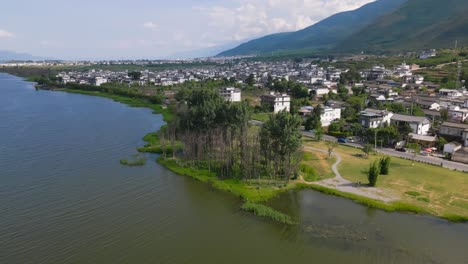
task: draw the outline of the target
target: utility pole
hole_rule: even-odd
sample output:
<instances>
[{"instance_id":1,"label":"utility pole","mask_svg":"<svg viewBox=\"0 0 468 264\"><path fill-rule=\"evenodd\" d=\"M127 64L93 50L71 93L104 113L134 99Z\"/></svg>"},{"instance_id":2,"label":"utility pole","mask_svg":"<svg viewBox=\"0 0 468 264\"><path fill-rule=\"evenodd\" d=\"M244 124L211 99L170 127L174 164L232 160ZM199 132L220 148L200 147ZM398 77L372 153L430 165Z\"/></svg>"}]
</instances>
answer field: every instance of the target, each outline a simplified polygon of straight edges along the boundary
<instances>
[{"instance_id":1,"label":"utility pole","mask_svg":"<svg viewBox=\"0 0 468 264\"><path fill-rule=\"evenodd\" d=\"M377 127L375 130L375 135L374 139L375 137L375 141L374 144L375 142L374 149L377 149Z\"/></svg>"}]
</instances>

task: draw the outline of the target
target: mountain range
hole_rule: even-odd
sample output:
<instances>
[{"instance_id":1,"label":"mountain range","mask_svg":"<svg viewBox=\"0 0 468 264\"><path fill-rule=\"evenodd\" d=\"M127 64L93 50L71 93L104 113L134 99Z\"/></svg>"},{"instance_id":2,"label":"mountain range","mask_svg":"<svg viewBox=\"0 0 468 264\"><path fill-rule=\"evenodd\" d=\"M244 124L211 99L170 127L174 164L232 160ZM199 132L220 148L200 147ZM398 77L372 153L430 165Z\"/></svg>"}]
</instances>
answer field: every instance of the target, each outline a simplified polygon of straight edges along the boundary
<instances>
[{"instance_id":1,"label":"mountain range","mask_svg":"<svg viewBox=\"0 0 468 264\"><path fill-rule=\"evenodd\" d=\"M33 56L33 55L25 53L18 53L11 51L4 50L0 50L0 62L15 61L15 60L22 61L35 61L52 60L52 58L42 57Z\"/></svg>"},{"instance_id":2,"label":"mountain range","mask_svg":"<svg viewBox=\"0 0 468 264\"><path fill-rule=\"evenodd\" d=\"M388 51L399 51L429 48L452 47L456 39L462 45L468 45L468 0L377 0L352 11L343 12L331 16L307 28L294 32L273 34L247 42L227 51L222 52L217 56L250 55L267 55L277 53L309 53L332 52L336 53L365 51L366 52L380 53Z\"/></svg>"}]
</instances>

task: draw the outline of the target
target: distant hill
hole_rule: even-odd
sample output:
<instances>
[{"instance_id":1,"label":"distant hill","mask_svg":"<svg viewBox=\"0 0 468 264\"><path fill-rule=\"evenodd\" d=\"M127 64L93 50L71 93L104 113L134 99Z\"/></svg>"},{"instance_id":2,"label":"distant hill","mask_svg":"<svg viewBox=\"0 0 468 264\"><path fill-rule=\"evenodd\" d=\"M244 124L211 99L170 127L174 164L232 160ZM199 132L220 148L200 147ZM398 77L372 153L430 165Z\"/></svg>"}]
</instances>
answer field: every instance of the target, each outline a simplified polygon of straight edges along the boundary
<instances>
[{"instance_id":1,"label":"distant hill","mask_svg":"<svg viewBox=\"0 0 468 264\"><path fill-rule=\"evenodd\" d=\"M315 49L327 49L335 47L337 43L340 43L355 33L360 31L383 15L393 12L408 0L377 0L377 1L367 4L355 10L336 14L309 27L295 32L282 33L270 35L244 43L233 49L222 52L218 56L246 55L259 54L265 54L273 52L301 50L306 49L310 50Z\"/></svg>"},{"instance_id":2,"label":"distant hill","mask_svg":"<svg viewBox=\"0 0 468 264\"><path fill-rule=\"evenodd\" d=\"M18 53L10 51L2 50L0 50L0 62L4 62L17 60L26 61L35 61L48 60L52 60L51 58L41 57L37 57L30 54L24 53Z\"/></svg>"},{"instance_id":3,"label":"distant hill","mask_svg":"<svg viewBox=\"0 0 468 264\"><path fill-rule=\"evenodd\" d=\"M190 59L195 58L212 57L225 50L233 48L237 46L243 42L239 41L235 41L237 42L232 42L212 47L186 51L182 52L175 53L168 56L167 55L167 59Z\"/></svg>"},{"instance_id":4,"label":"distant hill","mask_svg":"<svg viewBox=\"0 0 468 264\"><path fill-rule=\"evenodd\" d=\"M354 51L365 51L376 52L384 50L411 50L427 48L453 47L455 40L458 40L460 46L468 46L468 0L410 0L395 11L384 15L371 24L349 37L337 46L337 50Z\"/></svg>"}]
</instances>

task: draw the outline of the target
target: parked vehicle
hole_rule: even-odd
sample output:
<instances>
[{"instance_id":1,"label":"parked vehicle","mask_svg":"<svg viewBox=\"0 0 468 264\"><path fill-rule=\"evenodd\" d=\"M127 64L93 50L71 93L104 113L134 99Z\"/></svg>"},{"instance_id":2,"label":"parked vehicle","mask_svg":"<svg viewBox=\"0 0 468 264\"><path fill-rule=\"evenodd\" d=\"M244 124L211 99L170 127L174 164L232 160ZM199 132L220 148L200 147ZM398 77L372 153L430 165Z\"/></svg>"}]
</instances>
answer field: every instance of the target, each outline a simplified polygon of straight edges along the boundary
<instances>
[{"instance_id":1,"label":"parked vehicle","mask_svg":"<svg viewBox=\"0 0 468 264\"><path fill-rule=\"evenodd\" d=\"M348 143L348 140L345 138L338 138L337 141L339 143L344 143L342 144Z\"/></svg>"},{"instance_id":2,"label":"parked vehicle","mask_svg":"<svg viewBox=\"0 0 468 264\"><path fill-rule=\"evenodd\" d=\"M349 137L345 139L348 141L346 142L352 143L356 142L356 139L353 137Z\"/></svg>"}]
</instances>

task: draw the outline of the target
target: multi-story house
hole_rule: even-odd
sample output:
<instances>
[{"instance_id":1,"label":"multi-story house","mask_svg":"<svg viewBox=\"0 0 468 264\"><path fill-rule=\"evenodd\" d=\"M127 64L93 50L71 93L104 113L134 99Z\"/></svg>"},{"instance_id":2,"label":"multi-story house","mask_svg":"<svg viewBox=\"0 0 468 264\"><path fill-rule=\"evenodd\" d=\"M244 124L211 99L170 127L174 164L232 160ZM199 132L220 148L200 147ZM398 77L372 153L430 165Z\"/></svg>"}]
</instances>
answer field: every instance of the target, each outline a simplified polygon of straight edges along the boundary
<instances>
[{"instance_id":1,"label":"multi-story house","mask_svg":"<svg viewBox=\"0 0 468 264\"><path fill-rule=\"evenodd\" d=\"M225 101L234 102L240 102L241 100L241 90L237 88L231 87L226 87L219 90L219 92L220 96L224 98Z\"/></svg>"},{"instance_id":2,"label":"multi-story house","mask_svg":"<svg viewBox=\"0 0 468 264\"><path fill-rule=\"evenodd\" d=\"M290 95L272 92L270 94L264 95L261 96L261 103L270 105L273 111L273 112L277 113L284 110L289 112L290 110L290 105L291 99Z\"/></svg>"},{"instance_id":3,"label":"multi-story house","mask_svg":"<svg viewBox=\"0 0 468 264\"><path fill-rule=\"evenodd\" d=\"M392 117L394 115L393 113L386 110L382 110L372 109L368 108L361 112L359 121L361 125L365 128L376 128L381 127L385 125L389 125Z\"/></svg>"},{"instance_id":4,"label":"multi-story house","mask_svg":"<svg viewBox=\"0 0 468 264\"><path fill-rule=\"evenodd\" d=\"M391 124L398 126L405 125L403 124L407 124L411 127L412 131L413 129L412 134L421 135L427 135L431 127L431 123L430 120L425 117L413 116L408 115L394 114L391 118Z\"/></svg>"}]
</instances>

